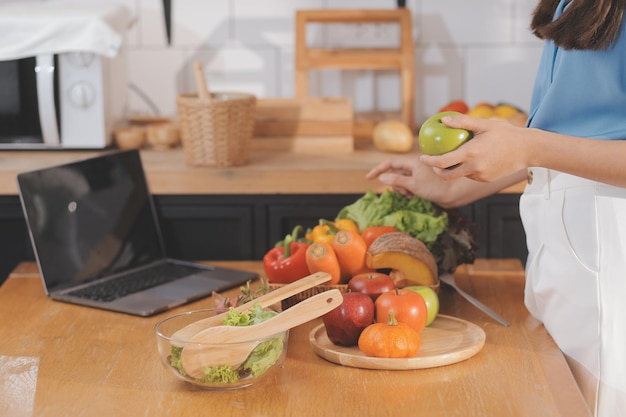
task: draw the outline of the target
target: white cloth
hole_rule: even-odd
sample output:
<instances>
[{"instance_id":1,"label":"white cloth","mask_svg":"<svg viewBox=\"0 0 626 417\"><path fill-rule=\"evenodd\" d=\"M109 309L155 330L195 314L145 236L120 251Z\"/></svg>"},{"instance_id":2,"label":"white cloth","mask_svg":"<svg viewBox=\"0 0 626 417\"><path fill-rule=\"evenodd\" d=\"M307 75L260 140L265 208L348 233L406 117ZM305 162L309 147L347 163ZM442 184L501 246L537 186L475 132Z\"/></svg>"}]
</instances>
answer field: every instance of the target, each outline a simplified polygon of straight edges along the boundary
<instances>
[{"instance_id":1,"label":"white cloth","mask_svg":"<svg viewBox=\"0 0 626 417\"><path fill-rule=\"evenodd\" d=\"M520 210L527 236L529 255L526 267L527 280L525 294L526 305L532 315L541 320L561 350L588 371L596 388L595 397L588 402L596 417L626 417L626 312L626 189L611 186L543 168L531 168L533 181L527 187L520 201Z\"/></svg>"},{"instance_id":2,"label":"white cloth","mask_svg":"<svg viewBox=\"0 0 626 417\"><path fill-rule=\"evenodd\" d=\"M84 4L79 1L48 1L44 2L16 1L7 3L0 3L0 60L18 59L41 54L52 54L68 52L90 52L109 57L117 56L123 40L123 34L132 22L129 10L120 5L110 4Z\"/></svg>"}]
</instances>

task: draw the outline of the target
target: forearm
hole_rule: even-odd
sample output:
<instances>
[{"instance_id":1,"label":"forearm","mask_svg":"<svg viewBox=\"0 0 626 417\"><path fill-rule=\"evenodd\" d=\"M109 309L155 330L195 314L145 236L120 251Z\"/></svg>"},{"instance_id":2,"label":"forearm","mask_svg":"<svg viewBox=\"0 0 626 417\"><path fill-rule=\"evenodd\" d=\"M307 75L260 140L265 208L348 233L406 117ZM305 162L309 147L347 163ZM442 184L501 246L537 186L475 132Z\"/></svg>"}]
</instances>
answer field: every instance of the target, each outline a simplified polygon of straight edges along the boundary
<instances>
[{"instance_id":1,"label":"forearm","mask_svg":"<svg viewBox=\"0 0 626 417\"><path fill-rule=\"evenodd\" d=\"M532 128L527 142L528 158L527 156L528 166L537 166L552 169L596 181L621 187L626 187L626 140L611 140L587 139L548 132Z\"/></svg>"},{"instance_id":2,"label":"forearm","mask_svg":"<svg viewBox=\"0 0 626 417\"><path fill-rule=\"evenodd\" d=\"M526 179L527 177L527 170L522 170L508 176L492 182L483 182L472 180L468 178L462 178L457 181L451 182L448 190L440 196L438 204L445 208L454 208L463 206L497 193Z\"/></svg>"},{"instance_id":3,"label":"forearm","mask_svg":"<svg viewBox=\"0 0 626 417\"><path fill-rule=\"evenodd\" d=\"M409 157L398 157L390 159L373 168L367 175L367 179L375 179L408 197L415 195L435 203L445 208L454 208L463 206L500 191L525 179L527 175L527 170L523 169L490 182L480 182L462 176L449 180L444 179L430 166L424 165L414 156Z\"/></svg>"}]
</instances>

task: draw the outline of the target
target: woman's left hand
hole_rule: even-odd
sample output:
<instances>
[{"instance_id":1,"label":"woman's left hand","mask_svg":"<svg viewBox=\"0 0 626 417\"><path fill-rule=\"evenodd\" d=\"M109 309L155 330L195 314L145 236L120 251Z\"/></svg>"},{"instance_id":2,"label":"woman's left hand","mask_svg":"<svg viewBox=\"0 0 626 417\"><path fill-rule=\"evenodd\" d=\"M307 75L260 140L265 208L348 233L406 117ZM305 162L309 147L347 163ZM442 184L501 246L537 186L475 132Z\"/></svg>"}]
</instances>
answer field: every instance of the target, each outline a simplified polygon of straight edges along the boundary
<instances>
[{"instance_id":1,"label":"woman's left hand","mask_svg":"<svg viewBox=\"0 0 626 417\"><path fill-rule=\"evenodd\" d=\"M474 137L452 152L437 156L421 155L419 160L430 167L443 179L449 180L464 177L483 182L490 182L512 174L528 167L528 150L524 140L526 135L530 134L530 129L515 126L506 121L489 119L481 119L463 115L442 118L443 123L449 127L466 129L474 133Z\"/></svg>"}]
</instances>

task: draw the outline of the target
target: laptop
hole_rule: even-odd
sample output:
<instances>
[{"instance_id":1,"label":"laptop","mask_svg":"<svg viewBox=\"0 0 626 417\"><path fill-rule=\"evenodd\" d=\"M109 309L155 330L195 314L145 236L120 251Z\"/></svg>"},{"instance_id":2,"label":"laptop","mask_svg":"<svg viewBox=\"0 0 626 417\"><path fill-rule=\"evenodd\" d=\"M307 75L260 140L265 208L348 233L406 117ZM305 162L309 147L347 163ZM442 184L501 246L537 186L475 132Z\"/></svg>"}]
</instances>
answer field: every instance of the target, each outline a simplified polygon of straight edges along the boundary
<instances>
[{"instance_id":1,"label":"laptop","mask_svg":"<svg viewBox=\"0 0 626 417\"><path fill-rule=\"evenodd\" d=\"M150 316L197 299L211 295L213 291L222 291L258 278L256 273L212 266L167 257L152 197L149 192L138 149L104 154L93 158L18 174L17 180L21 202L46 294L55 300L140 316Z\"/></svg>"}]
</instances>

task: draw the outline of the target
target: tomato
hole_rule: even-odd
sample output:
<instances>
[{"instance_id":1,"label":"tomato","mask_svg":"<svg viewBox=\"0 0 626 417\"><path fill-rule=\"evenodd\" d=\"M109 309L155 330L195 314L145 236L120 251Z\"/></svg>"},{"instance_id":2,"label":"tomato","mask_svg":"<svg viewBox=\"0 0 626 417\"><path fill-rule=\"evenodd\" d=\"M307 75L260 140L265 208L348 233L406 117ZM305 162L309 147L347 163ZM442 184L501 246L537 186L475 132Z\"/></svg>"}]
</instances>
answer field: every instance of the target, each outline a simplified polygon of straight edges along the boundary
<instances>
[{"instance_id":1,"label":"tomato","mask_svg":"<svg viewBox=\"0 0 626 417\"><path fill-rule=\"evenodd\" d=\"M380 323L385 323L389 318L389 313L393 312L398 322L407 324L419 333L425 328L428 315L427 306L422 296L414 291L402 289L398 289L384 293L379 296L375 302L376 314L376 321Z\"/></svg>"},{"instance_id":2,"label":"tomato","mask_svg":"<svg viewBox=\"0 0 626 417\"><path fill-rule=\"evenodd\" d=\"M460 113L466 113L469 111L469 107L464 100L455 100L440 108L438 112L452 111L456 111Z\"/></svg>"},{"instance_id":3,"label":"tomato","mask_svg":"<svg viewBox=\"0 0 626 417\"><path fill-rule=\"evenodd\" d=\"M393 232L398 232L397 228L393 226L371 226L364 229L361 235L368 249L372 242L382 235Z\"/></svg>"}]
</instances>

